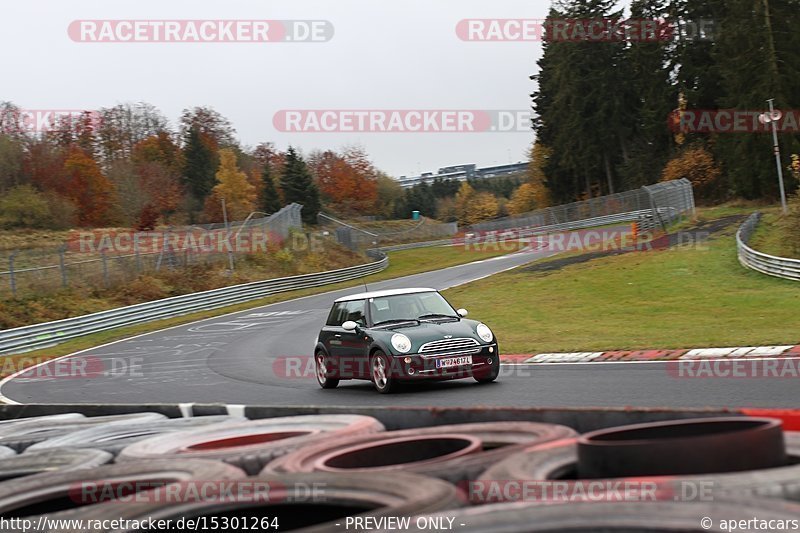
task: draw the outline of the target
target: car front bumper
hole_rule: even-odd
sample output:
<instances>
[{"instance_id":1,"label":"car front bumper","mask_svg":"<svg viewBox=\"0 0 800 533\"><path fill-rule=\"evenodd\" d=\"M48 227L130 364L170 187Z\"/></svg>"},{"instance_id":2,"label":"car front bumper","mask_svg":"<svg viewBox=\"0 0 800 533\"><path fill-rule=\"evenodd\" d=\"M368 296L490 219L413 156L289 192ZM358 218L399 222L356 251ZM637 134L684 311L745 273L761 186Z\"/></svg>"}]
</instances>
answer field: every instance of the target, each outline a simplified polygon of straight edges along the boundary
<instances>
[{"instance_id":1,"label":"car front bumper","mask_svg":"<svg viewBox=\"0 0 800 533\"><path fill-rule=\"evenodd\" d=\"M497 343L482 345L479 352L468 354L457 353L449 354L438 354L434 356L422 356L418 354L409 354L393 356L392 377L401 381L422 380L439 380L456 379L489 373L493 365L499 362L499 351ZM467 354L472 357L472 364L441 368L436 367L436 361L455 357L459 357ZM405 361L410 358L410 362Z\"/></svg>"}]
</instances>

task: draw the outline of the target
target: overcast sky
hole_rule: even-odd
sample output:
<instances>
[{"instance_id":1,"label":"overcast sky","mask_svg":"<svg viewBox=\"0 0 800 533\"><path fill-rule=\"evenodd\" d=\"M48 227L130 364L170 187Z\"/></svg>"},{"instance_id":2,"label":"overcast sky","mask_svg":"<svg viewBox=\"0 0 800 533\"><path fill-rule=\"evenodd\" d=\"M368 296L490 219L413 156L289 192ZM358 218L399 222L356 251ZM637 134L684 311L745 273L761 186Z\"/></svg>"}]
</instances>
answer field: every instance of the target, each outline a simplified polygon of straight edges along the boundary
<instances>
[{"instance_id":1,"label":"overcast sky","mask_svg":"<svg viewBox=\"0 0 800 533\"><path fill-rule=\"evenodd\" d=\"M95 109L123 102L147 101L160 109L174 124L183 107L210 105L231 120L243 145L269 141L284 149L289 143L307 150L361 144L380 168L396 176L465 163L488 165L522 160L533 138L532 132L490 133L289 133L277 131L271 118L282 109L429 109L528 110L533 83L529 80L542 49L539 42L464 42L456 34L456 25L460 19L544 18L550 2L542 0L405 0L392 2L377 0L74 0L3 1L0 21L0 42L3 52L3 78L0 100L10 100L24 109ZM328 43L90 43L72 41L66 31L72 21L87 19L209 19L328 20L336 32Z\"/></svg>"}]
</instances>

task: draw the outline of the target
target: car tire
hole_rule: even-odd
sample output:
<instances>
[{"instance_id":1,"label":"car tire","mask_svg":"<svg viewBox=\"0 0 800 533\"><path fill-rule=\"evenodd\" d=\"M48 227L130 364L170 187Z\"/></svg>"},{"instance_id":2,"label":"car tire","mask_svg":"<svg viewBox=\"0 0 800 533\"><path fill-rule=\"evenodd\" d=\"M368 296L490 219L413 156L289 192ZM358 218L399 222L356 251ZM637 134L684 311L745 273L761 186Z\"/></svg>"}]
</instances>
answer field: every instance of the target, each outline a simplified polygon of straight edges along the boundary
<instances>
[{"instance_id":1,"label":"car tire","mask_svg":"<svg viewBox=\"0 0 800 533\"><path fill-rule=\"evenodd\" d=\"M73 448L102 450L117 456L128 445L162 434L173 433L207 427L214 425L237 424L248 421L243 417L237 417L226 415L211 415L205 416L136 422L129 424L110 424L96 426L59 436L34 444L25 450L26 454L42 450L60 448Z\"/></svg>"},{"instance_id":2,"label":"car tire","mask_svg":"<svg viewBox=\"0 0 800 533\"><path fill-rule=\"evenodd\" d=\"M141 412L137 413L86 417L43 418L22 419L17 423L13 423L0 427L0 445L8 447L20 452L37 443L91 427L103 425L110 425L144 423L168 419L165 415L154 412Z\"/></svg>"},{"instance_id":3,"label":"car tire","mask_svg":"<svg viewBox=\"0 0 800 533\"><path fill-rule=\"evenodd\" d=\"M328 367L326 363L326 356L324 352L320 350L315 355L315 366L317 381L322 389L332 389L338 386L340 380L335 378L328 377Z\"/></svg>"},{"instance_id":4,"label":"car tire","mask_svg":"<svg viewBox=\"0 0 800 533\"><path fill-rule=\"evenodd\" d=\"M238 467L252 475L257 473L268 463L278 457L309 444L345 436L384 431L384 426L375 418L358 415L300 415L253 420L237 424L219 424L191 430L160 435L130 444L119 453L117 462L140 461L161 458L197 458L223 461Z\"/></svg>"},{"instance_id":5,"label":"car tire","mask_svg":"<svg viewBox=\"0 0 800 533\"><path fill-rule=\"evenodd\" d=\"M391 482L371 475L314 473L310 474L288 474L251 477L241 481L244 487L250 485L267 485L270 497L256 500L245 498L196 499L183 502L174 499L154 497L155 503L116 501L87 506L51 515L52 519L68 519L109 523L129 521L171 520L174 525L177 519L227 515L241 518L241 523L249 524L273 517L280 517L279 531L301 531L305 533L319 533L345 530L342 525L346 516L368 516L373 520L379 517L400 517L437 512L460 507L462 503L455 487L443 481L422 476L403 473L392 475ZM368 529L350 525L350 529L364 531ZM269 531L271 527L255 528L259 531ZM125 530L114 529L104 531L117 533Z\"/></svg>"},{"instance_id":6,"label":"car tire","mask_svg":"<svg viewBox=\"0 0 800 533\"><path fill-rule=\"evenodd\" d=\"M173 459L164 460L152 460L119 464L109 464L83 469L40 473L10 480L0 483L0 514L11 517L13 512L23 516L35 516L62 511L68 514L78 509L103 508L115 496L119 495L117 487L120 482L134 483L138 482L160 484L188 482L194 480L204 483L218 483L229 480L244 480L246 474L236 467L217 461ZM135 498L127 497L123 506L130 506ZM157 502L145 504L150 507L157 506ZM74 531L69 528L57 531ZM83 528L77 531L87 531Z\"/></svg>"},{"instance_id":7,"label":"car tire","mask_svg":"<svg viewBox=\"0 0 800 533\"><path fill-rule=\"evenodd\" d=\"M663 493L670 497L681 493L681 487L685 485L712 487L714 497L735 498L749 497L782 499L800 502L800 485L797 480L800 476L800 432L785 432L786 452L790 459L786 466L759 470L697 475L665 476L648 476L647 479L664 487ZM576 439L567 439L542 446L535 446L497 462L480 475L476 482L479 488L484 483L494 483L508 480L523 481L579 480L576 474L578 455ZM476 491L472 491L472 503L476 505L504 501L517 501L501 498L485 499ZM617 481L636 478L615 478Z\"/></svg>"},{"instance_id":8,"label":"car tire","mask_svg":"<svg viewBox=\"0 0 800 533\"><path fill-rule=\"evenodd\" d=\"M62 472L94 468L109 463L114 459L112 454L101 450L93 449L50 449L31 452L27 451L23 454L3 458L0 462L0 481L5 481L46 472Z\"/></svg>"},{"instance_id":9,"label":"car tire","mask_svg":"<svg viewBox=\"0 0 800 533\"><path fill-rule=\"evenodd\" d=\"M497 356L492 358L492 362L488 373L484 375L479 374L478 376L474 376L474 378L478 383L482 384L494 382L497 378L499 374L500 368L500 358L498 353Z\"/></svg>"},{"instance_id":10,"label":"car tire","mask_svg":"<svg viewBox=\"0 0 800 533\"><path fill-rule=\"evenodd\" d=\"M372 355L370 359L370 371L371 379L376 390L382 394L388 394L394 392L397 388L397 380L391 376L391 372L386 373L392 366L390 361L386 354L381 350L377 350Z\"/></svg>"},{"instance_id":11,"label":"car tire","mask_svg":"<svg viewBox=\"0 0 800 533\"><path fill-rule=\"evenodd\" d=\"M454 483L477 479L486 469L507 457L537 445L576 437L577 433L571 428L556 424L516 421L512 422L493 422L443 425L329 439L301 447L270 462L261 473L275 473L334 471L341 473L363 473L381 477L390 476L397 471L435 477ZM457 454L476 439L481 443L478 449L473 448L466 454ZM460 437L463 445L452 447Z\"/></svg>"}]
</instances>

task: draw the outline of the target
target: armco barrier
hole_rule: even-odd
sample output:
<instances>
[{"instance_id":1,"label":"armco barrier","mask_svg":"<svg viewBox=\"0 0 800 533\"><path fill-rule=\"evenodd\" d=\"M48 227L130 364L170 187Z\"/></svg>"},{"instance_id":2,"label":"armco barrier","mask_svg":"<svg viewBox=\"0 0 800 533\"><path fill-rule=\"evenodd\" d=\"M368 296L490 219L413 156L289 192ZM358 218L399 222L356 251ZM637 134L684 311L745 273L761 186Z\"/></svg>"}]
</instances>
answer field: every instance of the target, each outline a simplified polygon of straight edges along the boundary
<instances>
[{"instance_id":1,"label":"armco barrier","mask_svg":"<svg viewBox=\"0 0 800 533\"><path fill-rule=\"evenodd\" d=\"M388 258L383 254L379 254L379 259L370 263L329 271L267 280L210 290L143 303L77 317L0 331L0 354L18 353L51 346L88 334L140 323L179 316L198 311L209 310L254 300L285 291L309 288L353 279L382 271L388 266Z\"/></svg>"},{"instance_id":2,"label":"armco barrier","mask_svg":"<svg viewBox=\"0 0 800 533\"><path fill-rule=\"evenodd\" d=\"M742 225L737 232L736 236L738 256L740 263L747 268L772 276L796 281L800 281L800 260L769 255L755 250L747 244L761 217L761 212L754 212Z\"/></svg>"}]
</instances>

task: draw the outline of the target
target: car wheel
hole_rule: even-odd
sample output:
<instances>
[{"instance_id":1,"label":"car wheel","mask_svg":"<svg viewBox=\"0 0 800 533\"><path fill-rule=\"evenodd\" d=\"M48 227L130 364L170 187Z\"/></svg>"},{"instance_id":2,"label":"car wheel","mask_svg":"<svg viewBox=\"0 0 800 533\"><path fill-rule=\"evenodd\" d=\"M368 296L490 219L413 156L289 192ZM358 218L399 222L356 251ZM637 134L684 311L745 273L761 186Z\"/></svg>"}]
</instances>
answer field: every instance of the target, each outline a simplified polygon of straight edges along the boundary
<instances>
[{"instance_id":1,"label":"car wheel","mask_svg":"<svg viewBox=\"0 0 800 533\"><path fill-rule=\"evenodd\" d=\"M371 375L373 383L377 391L383 394L392 392L396 387L396 380L391 377L391 366L388 358L384 352L378 350L373 355L371 359Z\"/></svg>"},{"instance_id":2,"label":"car wheel","mask_svg":"<svg viewBox=\"0 0 800 533\"><path fill-rule=\"evenodd\" d=\"M321 351L318 351L315 356L316 377L319 384L323 389L332 389L338 386L340 380L328 377L328 367L326 361L325 353Z\"/></svg>"},{"instance_id":3,"label":"car wheel","mask_svg":"<svg viewBox=\"0 0 800 533\"><path fill-rule=\"evenodd\" d=\"M474 376L475 380L479 383L488 383L492 382L496 380L499 374L500 368L500 359L498 354L497 356L492 358L492 362L490 365L489 371L485 374L481 374Z\"/></svg>"}]
</instances>

